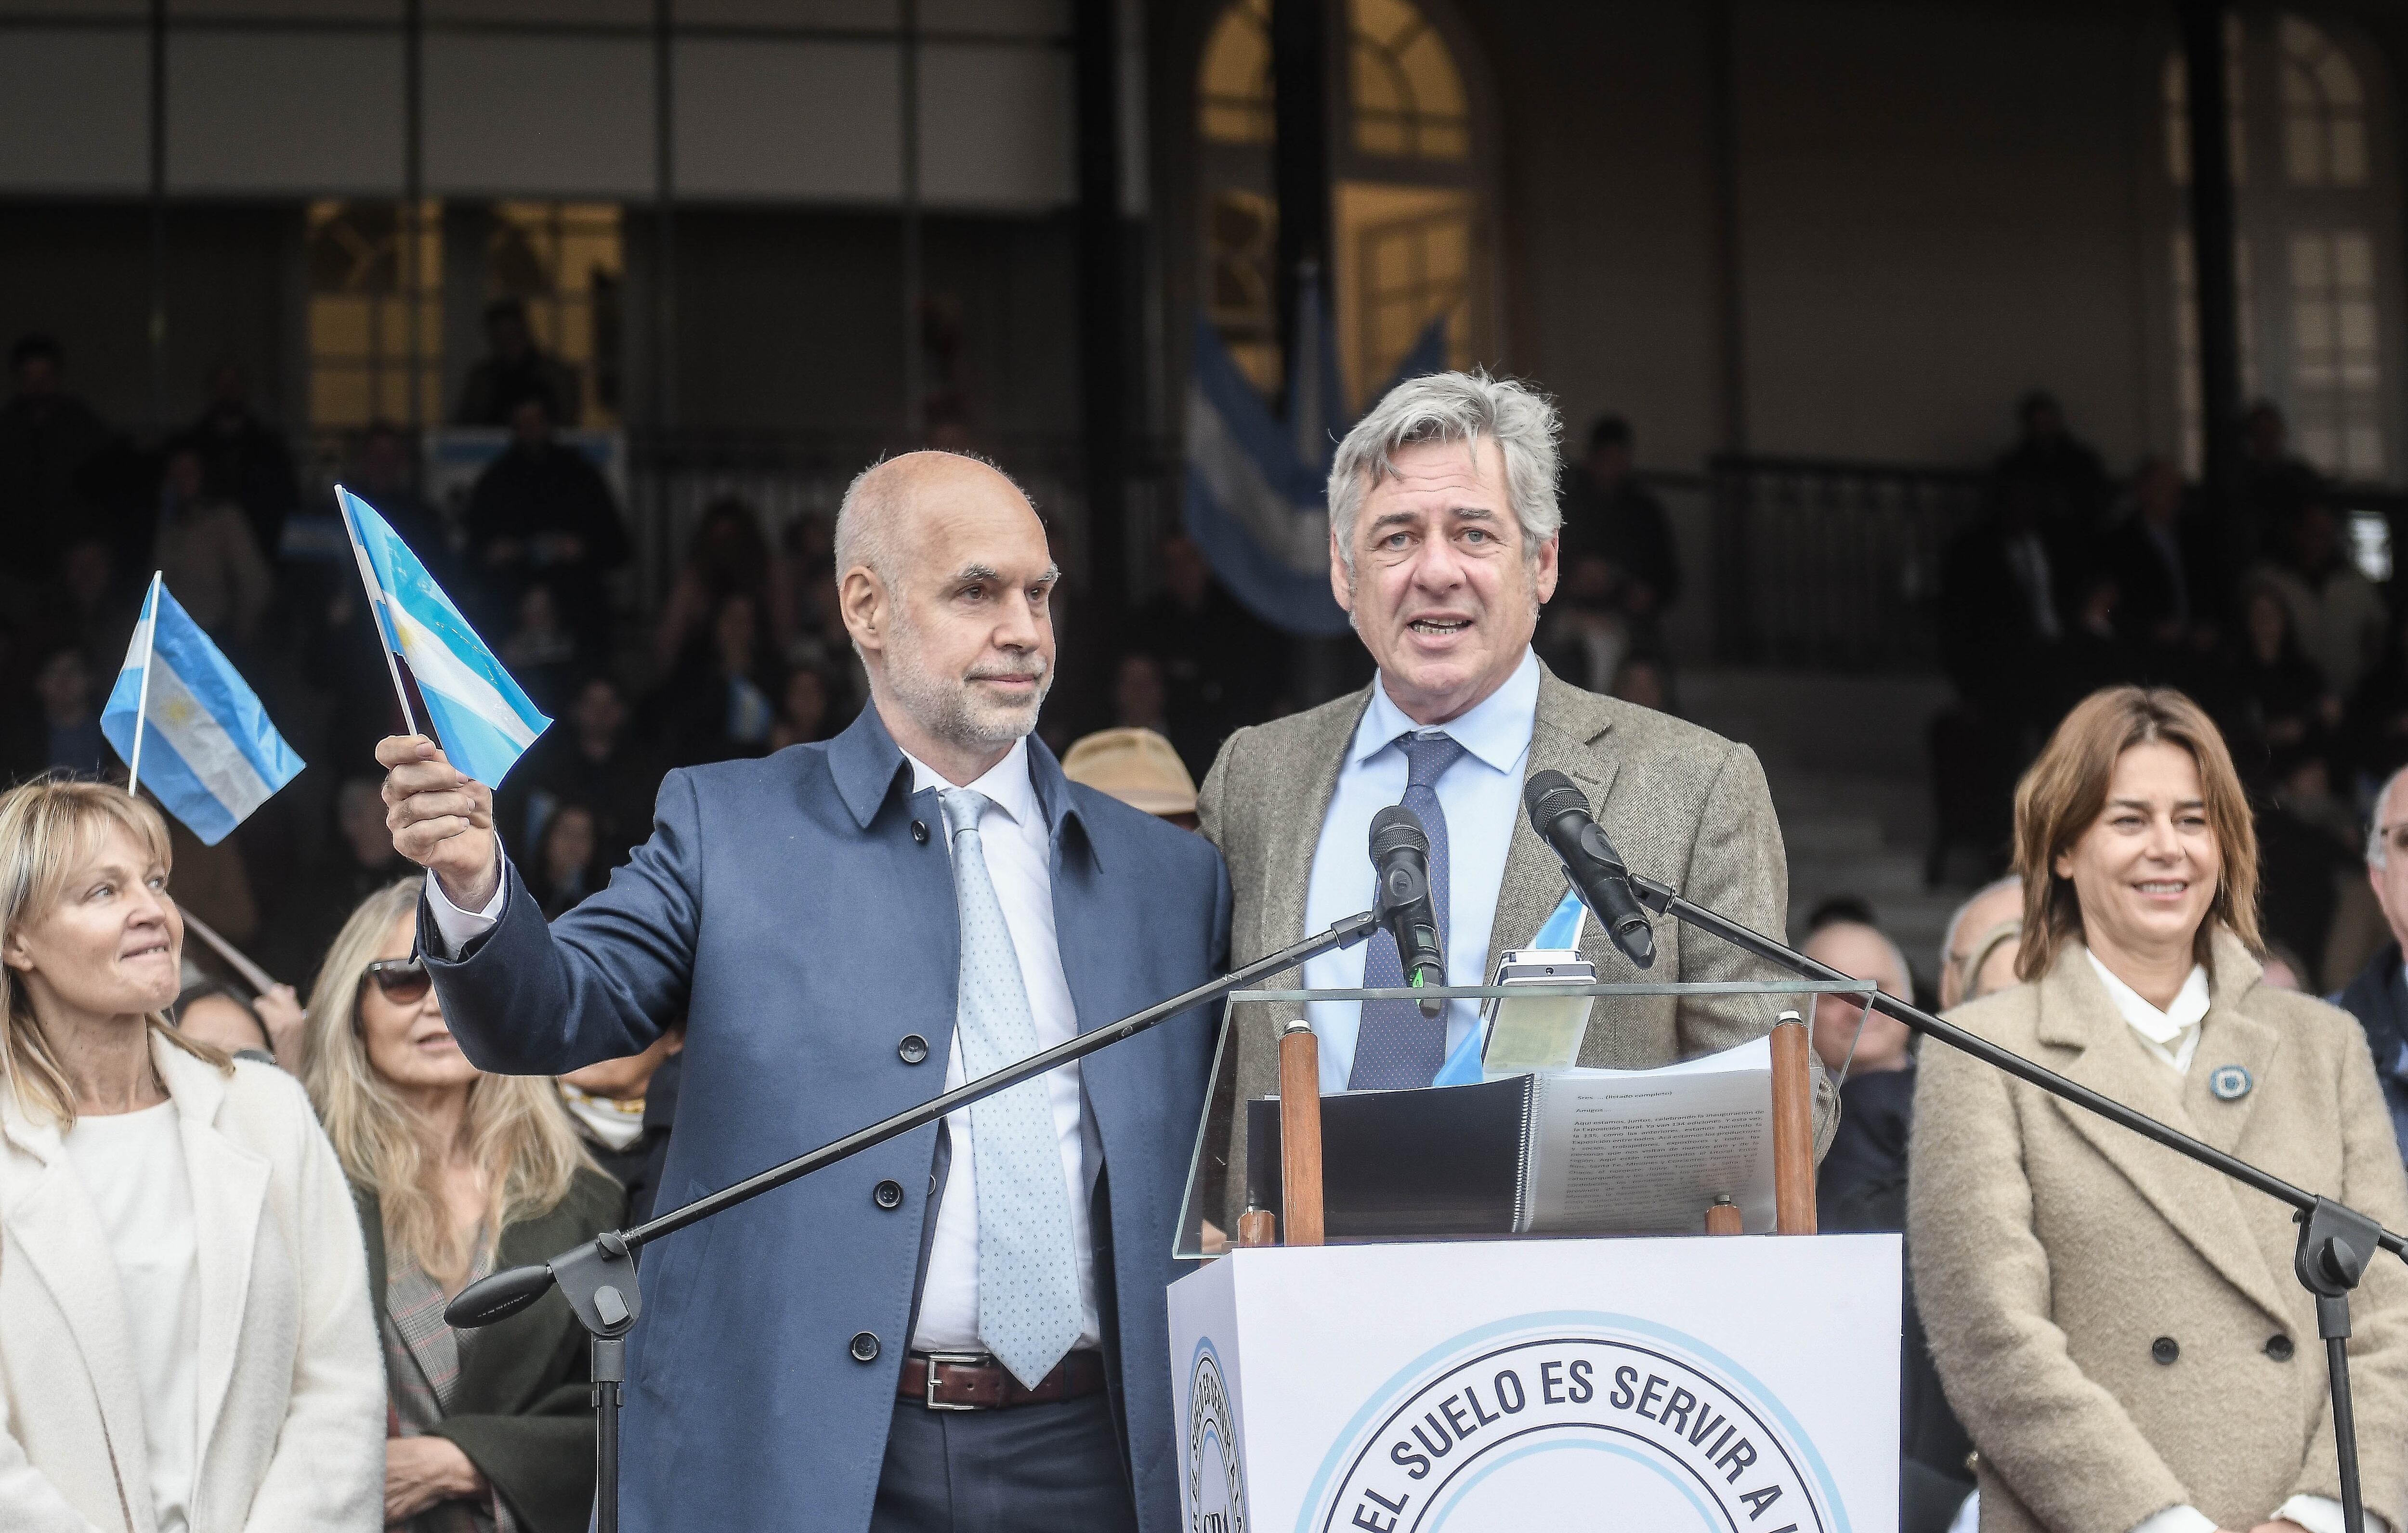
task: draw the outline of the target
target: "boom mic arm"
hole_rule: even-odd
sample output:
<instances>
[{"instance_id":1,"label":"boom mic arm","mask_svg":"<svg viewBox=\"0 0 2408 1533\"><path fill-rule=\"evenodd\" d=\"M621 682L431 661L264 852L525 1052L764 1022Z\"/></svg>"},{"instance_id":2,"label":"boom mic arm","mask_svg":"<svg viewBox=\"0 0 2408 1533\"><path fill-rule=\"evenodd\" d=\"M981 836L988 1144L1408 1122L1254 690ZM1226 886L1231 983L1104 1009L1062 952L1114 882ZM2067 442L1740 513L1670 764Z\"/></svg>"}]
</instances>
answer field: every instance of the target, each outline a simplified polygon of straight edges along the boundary
<instances>
[{"instance_id":1,"label":"boom mic arm","mask_svg":"<svg viewBox=\"0 0 2408 1533\"><path fill-rule=\"evenodd\" d=\"M1428 868L1429 844L1423 825L1411 810L1399 805L1382 809L1371 820L1369 849L1377 871L1377 913L1382 925L1395 938L1406 984L1423 987L1434 974L1440 986L1445 983L1445 958L1439 938ZM1433 998L1416 1002L1425 1017L1436 1017L1444 1010L1444 1001Z\"/></svg>"},{"instance_id":2,"label":"boom mic arm","mask_svg":"<svg viewBox=\"0 0 2408 1533\"><path fill-rule=\"evenodd\" d=\"M1615 947L1638 968L1652 967L1655 953L1649 920L1630 892L1628 869L1593 818L1587 797L1560 771L1543 770L1528 777L1523 796L1533 828L1555 851L1582 898L1607 931Z\"/></svg>"}]
</instances>

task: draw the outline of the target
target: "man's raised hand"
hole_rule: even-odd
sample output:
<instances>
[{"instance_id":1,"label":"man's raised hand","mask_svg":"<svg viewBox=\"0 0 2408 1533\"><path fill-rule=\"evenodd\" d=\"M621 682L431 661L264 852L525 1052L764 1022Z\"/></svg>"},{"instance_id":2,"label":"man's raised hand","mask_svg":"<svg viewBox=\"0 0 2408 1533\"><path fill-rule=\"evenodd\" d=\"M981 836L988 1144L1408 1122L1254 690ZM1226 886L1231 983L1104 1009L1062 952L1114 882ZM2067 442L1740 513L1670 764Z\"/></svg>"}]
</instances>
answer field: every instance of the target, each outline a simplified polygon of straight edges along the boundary
<instances>
[{"instance_id":1,"label":"man's raised hand","mask_svg":"<svg viewBox=\"0 0 2408 1533\"><path fill-rule=\"evenodd\" d=\"M377 746L377 759L388 770L382 787L388 828L397 852L437 876L445 895L459 909L475 912L490 903L499 884L500 863L494 825L492 791L456 769L431 739L417 735L387 738Z\"/></svg>"}]
</instances>

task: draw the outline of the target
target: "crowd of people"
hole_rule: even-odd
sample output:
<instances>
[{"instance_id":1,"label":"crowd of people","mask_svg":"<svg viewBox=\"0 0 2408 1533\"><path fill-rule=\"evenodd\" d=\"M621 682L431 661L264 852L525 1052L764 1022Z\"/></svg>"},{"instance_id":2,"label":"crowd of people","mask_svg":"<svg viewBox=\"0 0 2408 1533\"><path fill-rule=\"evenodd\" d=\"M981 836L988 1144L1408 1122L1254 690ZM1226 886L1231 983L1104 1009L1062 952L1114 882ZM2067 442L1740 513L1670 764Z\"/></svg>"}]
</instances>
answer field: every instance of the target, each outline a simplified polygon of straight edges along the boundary
<instances>
[{"instance_id":1,"label":"crowd of people","mask_svg":"<svg viewBox=\"0 0 2408 1533\"><path fill-rule=\"evenodd\" d=\"M871 824L901 774L941 812L961 946L960 1028L949 1082L1071 1033L1076 989L1114 1013L1292 936L1265 913L1354 898L1311 859L1325 821L1401 800L1440 828L1513 807L1517 763L1615 761L1614 837L1716 907L1777 930L1778 823L1753 755L1672 716L1659 618L1681 591L1668 521L1630 477L1628 427L1598 422L1561 498L1498 513L1414 478L1467 450L1476 497L1555 466L1552 408L1513 384L1453 374L1406 386L1341 447L1331 520L1378 687L1228 739L1285 707L1276 638L1235 603L1183 538L1163 547L1163 589L1128 617L1107 729L1027 752L1053 654L1050 628L919 609L896 571L988 567L1042 595L1054 579L1036 515L1008 479L972 458L914 453L857 481L841 525L796 522L773 542L740 501L707 509L656 626L630 640L606 582L628 541L604 480L552 434L557 381L505 310L468 401L512 434L459 520L416 497L400 436L368 432L351 481L421 551L559 724L492 795L394 732L380 658L348 574L298 559L291 456L222 373L206 418L150 460L155 498L107 501L130 451L62 391L58 348L22 340L0 431L0 514L25 537L0 577L6 677L29 722L0 829L0 1522L80 1530L99 1507L172 1533L270 1526L566 1533L588 1524L595 1476L583 1335L557 1295L492 1327L454 1331L442 1310L466 1283L644 1217L663 1201L673 1139L686 1194L758 1168L757 1146L871 1090L924 1096L921 1033L799 1077L761 1067L796 1045L758 988L785 910L735 896L704 921L699 890L835 880L813 902L839 936L779 956L795 997L899 985L896 856L932 840L928 819ZM2395 637L2344 547L2329 501L2260 418L2248 562L2186 507L2178 476L2146 465L2120 522L2101 466L2035 398L1985 522L1951 552L1948 653L1969 735L2012 752L2002 803L2012 866L1951 919L1928 987L1862 901L1834 899L1809 919L1804 951L2309 1184L2408 1225L2408 728L2379 725ZM2339 1527L2309 1299L2272 1273L2291 1239L2281 1211L2201 1181L2169 1204L2165 1166L1840 996L1815 1010L1822 1228L1905 1232L1912 1264L1902 1382L1903 1526L2197 1533L2218 1526ZM978 1196L930 1209L910 1330L872 1526L950 1526L913 1497L1014 1481L1008 1438L952 1440L915 1412L951 1387L1082 1412L1022 1469L1111 1525L1159 1488L1117 1468L1138 1408L1104 1402L1116 1324L1159 1332L1156 1249L1104 1231L1169 1196L1186 1147L1131 1135L1203 1109L1200 1042L1007 1118L979 1117ZM168 580L238 665L288 681L335 769L317 852L270 813L210 849L117 786L94 718L129 618L128 552ZM2282 815L2350 845L2313 866L2353 878L2390 936L2346 986L2288 947L2267 885L2287 877ZM979 1252L1057 1156L1091 1203L1064 1225L1048 1336L986 1311ZM1326 1030L1322 1065L1330 1090L1426 1084L1453 1024L1401 1004ZM1735 998L1662 996L1600 1028L1583 1064L1658 1066L1761 1031ZM2382 1443L2408 1428L2408 1284L2386 1268L2360 1294L2359 1434ZM892 1176L842 1203L859 1239L811 1239L823 1286L893 1297L885 1218L921 1195ZM1413 570L1369 567L1362 502L1373 494L1439 551L1412 554L1478 596L1469 618L1428 608ZM693 1369L752 1390L763 1349L682 1289ZM665 772L826 741L794 771L690 778L635 873L589 904L650 836ZM251 991L196 966L188 910L298 983ZM1490 909L1550 909L1561 879L1484 865ZM1082 831L1096 864L1059 864L1063 779L1102 792ZM1119 920L1152 934L1102 976L1071 947ZM712 1110L678 1129L690 1020ZM805 857L760 829L794 809L797 781L812 797ZM1276 1089L1267 1034L1238 1039L1240 1086ZM1377 943L1313 971L1317 984L1372 983ZM2368 1501L2396 1529L2404 1484L2383 1457ZM1741 978L1720 950L1675 956L1680 979ZM882 1347L862 1328L838 1365L849 1386ZM946 693L926 647L952 644L964 695ZM1292 791L1319 770L1335 781L1326 809ZM1484 967L1485 910L1455 944Z\"/></svg>"},{"instance_id":2,"label":"crowd of people","mask_svg":"<svg viewBox=\"0 0 2408 1533\"><path fill-rule=\"evenodd\" d=\"M2128 683L2172 686L2194 697L2216 723L2259 814L2266 856L2266 935L2310 985L2341 983L2373 937L2372 910L2354 895L2359 825L2376 785L2408 757L2408 614L2396 614L2356 558L2351 522L2335 487L2290 451L2281 410L2262 402L2247 413L2235 505L2213 510L2169 460L2148 457L2121 483L2072 432L2054 398L2035 393L2019 408L2020 438L1989 473L1984 515L1947 548L1938 604L1941 654L1958 703L1933 724L1930 740L1938 825L1931 873L1941 873L1952 845L2003 867L2013 783L2073 702L2101 687Z\"/></svg>"}]
</instances>

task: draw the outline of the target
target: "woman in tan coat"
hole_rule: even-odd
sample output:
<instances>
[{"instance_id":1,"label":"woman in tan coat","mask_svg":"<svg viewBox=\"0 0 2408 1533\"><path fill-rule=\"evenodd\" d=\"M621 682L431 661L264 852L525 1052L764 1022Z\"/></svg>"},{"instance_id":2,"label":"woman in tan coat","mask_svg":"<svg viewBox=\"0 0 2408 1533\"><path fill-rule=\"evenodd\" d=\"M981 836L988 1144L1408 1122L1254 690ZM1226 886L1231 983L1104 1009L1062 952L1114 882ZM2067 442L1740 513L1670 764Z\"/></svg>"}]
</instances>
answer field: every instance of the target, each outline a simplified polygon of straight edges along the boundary
<instances>
[{"instance_id":1,"label":"woman in tan coat","mask_svg":"<svg viewBox=\"0 0 2408 1533\"><path fill-rule=\"evenodd\" d=\"M1977 1445L1982 1533L2342 1533L2333 1429L2313 1300L2290 1271L2295 1232L2288 1209L2171 1151L1951 1051L1925 1052L1913 1144L1909 1231L1915 1291L1946 1393ZM2178 693L2126 687L2095 694L2069 714L2016 793L2016 862L2027 897L2017 985L1955 1012L1965 1027L2303 1187L2331 1195L2397 1228L2408 1225L2408 1186L2361 1032L2343 1011L2259 983L2255 828L2226 748L2203 712ZM2354 1299L2350 1350L2368 1529L2408 1530L2408 1270L2379 1255Z\"/></svg>"}]
</instances>

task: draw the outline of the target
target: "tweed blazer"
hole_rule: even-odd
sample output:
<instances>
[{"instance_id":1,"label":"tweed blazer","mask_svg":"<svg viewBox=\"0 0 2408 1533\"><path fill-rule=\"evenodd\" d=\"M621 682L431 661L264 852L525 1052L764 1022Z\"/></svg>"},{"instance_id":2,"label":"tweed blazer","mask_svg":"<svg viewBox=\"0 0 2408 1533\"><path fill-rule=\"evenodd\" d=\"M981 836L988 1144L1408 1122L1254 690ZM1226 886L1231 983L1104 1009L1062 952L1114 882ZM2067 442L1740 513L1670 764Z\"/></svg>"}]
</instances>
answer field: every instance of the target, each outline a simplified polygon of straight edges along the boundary
<instances>
[{"instance_id":1,"label":"tweed blazer","mask_svg":"<svg viewBox=\"0 0 2408 1533\"><path fill-rule=\"evenodd\" d=\"M2295 1493L2339 1498L2333 1428L2313 1300L2290 1271L2296 1232L2287 1208L2174 1153L1950 1050L1923 1051L1911 1160L1909 1238L1916 1296L1945 1391L1978 1449L1982 1533L2122 1533L2166 1507L2188 1502L2227 1529L2257 1527ZM2145 1048L2116 1009L2078 942L2069 942L2045 977L1973 1002L1951 1015L1966 1028L2304 1188L2336 1197L2398 1229L2408 1217L2408 1184L2361 1030L2342 1010L2261 983L2259 967L2234 937L2219 931L2211 953L2211 1000L2189 1073L2181 1077ZM2352 1302L2350 1354L2365 1505L2399 1531L2408 1521L2408 1270L2379 1254ZM2210 1077L2234 1064L2249 1071L2251 1089L2230 1100L2211 1092Z\"/></svg>"},{"instance_id":2,"label":"tweed blazer","mask_svg":"<svg viewBox=\"0 0 2408 1533\"><path fill-rule=\"evenodd\" d=\"M1671 882L1691 898L1776 938L1785 931L1787 891L1784 850L1762 768L1752 750L1667 714L1570 686L1543 666L1526 774L1558 769L1587 795L1599 824L1633 869ZM1231 964L1247 963L1301 939L1313 858L1347 748L1370 700L1368 687L1312 709L1236 733L1225 743L1197 797L1201 830L1222 850L1233 883ZM1765 997L1655 998L1599 1001L1578 1062L1586 1067L1646 1068L1732 1047L1768 1032L1783 1006ZM1622 956L1594 920L1584 927L1582 950L1602 981L1787 979L1727 943L1664 920L1655 923L1656 964L1643 974ZM1517 813L1492 924L1490 957L1526 942L1570 887L1557 856ZM1277 1037L1303 1008L1271 1003L1235 1008L1236 1102L1215 1099L1211 1110L1231 1115L1229 1166L1245 1166L1244 1120L1235 1104L1278 1092ZM1824 1148L1836 1123L1836 1101L1817 1073L1817 1145ZM1243 1196L1242 1176L1230 1176L1219 1207L1233 1220Z\"/></svg>"}]
</instances>

